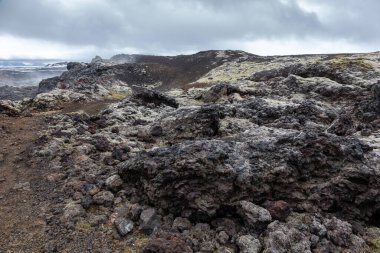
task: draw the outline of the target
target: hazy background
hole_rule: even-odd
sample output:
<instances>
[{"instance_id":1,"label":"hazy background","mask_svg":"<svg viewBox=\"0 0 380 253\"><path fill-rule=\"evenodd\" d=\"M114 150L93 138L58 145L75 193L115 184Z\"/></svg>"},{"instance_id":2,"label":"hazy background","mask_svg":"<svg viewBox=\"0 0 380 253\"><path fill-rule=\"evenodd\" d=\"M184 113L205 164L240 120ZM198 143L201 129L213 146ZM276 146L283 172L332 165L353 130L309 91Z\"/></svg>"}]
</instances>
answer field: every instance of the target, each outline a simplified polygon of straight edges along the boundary
<instances>
[{"instance_id":1,"label":"hazy background","mask_svg":"<svg viewBox=\"0 0 380 253\"><path fill-rule=\"evenodd\" d=\"M14 86L18 87L25 86L34 86L38 85L41 80L44 79L59 75L66 70L66 65L64 62L57 64L58 60L50 59L52 60L43 60L21 59L16 60L0 60L0 87L5 86Z\"/></svg>"},{"instance_id":2,"label":"hazy background","mask_svg":"<svg viewBox=\"0 0 380 253\"><path fill-rule=\"evenodd\" d=\"M209 49L240 49L259 55L353 52L379 51L380 39L379 25L380 21L380 1L376 0L213 0L41 0L0 0L0 59L24 58L44 58L90 60L95 54L106 58L119 53L173 54L188 53Z\"/></svg>"}]
</instances>

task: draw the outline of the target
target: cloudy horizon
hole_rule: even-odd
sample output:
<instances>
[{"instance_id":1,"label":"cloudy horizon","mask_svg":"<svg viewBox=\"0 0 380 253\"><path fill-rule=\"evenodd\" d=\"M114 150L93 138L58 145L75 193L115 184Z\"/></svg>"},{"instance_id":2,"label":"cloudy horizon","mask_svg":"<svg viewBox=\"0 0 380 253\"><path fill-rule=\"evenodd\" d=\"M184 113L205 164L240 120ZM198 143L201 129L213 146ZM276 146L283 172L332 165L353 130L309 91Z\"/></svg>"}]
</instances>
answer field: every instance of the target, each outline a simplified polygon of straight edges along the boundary
<instances>
[{"instance_id":1,"label":"cloudy horizon","mask_svg":"<svg viewBox=\"0 0 380 253\"><path fill-rule=\"evenodd\" d=\"M242 0L238 1L220 0L196 0L192 1L178 0L108 0L0 0L0 59L69 59L88 60L97 55L107 58L115 54L124 53L137 53L163 55L187 54L209 49L226 49L241 50L260 55L320 54L325 53L358 53L379 51L380 33L376 32L380 17L377 13L380 6L380 2L373 0L358 1L354 0Z\"/></svg>"}]
</instances>

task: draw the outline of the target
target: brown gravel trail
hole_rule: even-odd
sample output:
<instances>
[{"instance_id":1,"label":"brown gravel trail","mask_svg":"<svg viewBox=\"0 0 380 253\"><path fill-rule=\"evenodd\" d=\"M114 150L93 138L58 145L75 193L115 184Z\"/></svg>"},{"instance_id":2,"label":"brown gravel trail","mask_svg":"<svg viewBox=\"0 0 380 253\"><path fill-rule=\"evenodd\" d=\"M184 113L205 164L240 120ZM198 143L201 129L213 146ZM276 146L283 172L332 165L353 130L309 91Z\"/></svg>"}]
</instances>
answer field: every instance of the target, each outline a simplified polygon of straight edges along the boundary
<instances>
[{"instance_id":1,"label":"brown gravel trail","mask_svg":"<svg viewBox=\"0 0 380 253\"><path fill-rule=\"evenodd\" d=\"M53 114L74 112L82 110L90 114L94 114L98 112L110 102L94 102L86 104L70 104L63 106L62 110L43 113L37 113L24 117L9 117L4 115L0 115L0 253L11 252L44 252L44 247L47 242L45 231L46 225L44 217L45 211L48 207L51 194L54 190L53 186L46 178L49 173L48 168L45 168L28 157L27 153L27 149L32 147L33 142L38 138L43 130L47 128L45 122L45 118Z\"/></svg>"}]
</instances>

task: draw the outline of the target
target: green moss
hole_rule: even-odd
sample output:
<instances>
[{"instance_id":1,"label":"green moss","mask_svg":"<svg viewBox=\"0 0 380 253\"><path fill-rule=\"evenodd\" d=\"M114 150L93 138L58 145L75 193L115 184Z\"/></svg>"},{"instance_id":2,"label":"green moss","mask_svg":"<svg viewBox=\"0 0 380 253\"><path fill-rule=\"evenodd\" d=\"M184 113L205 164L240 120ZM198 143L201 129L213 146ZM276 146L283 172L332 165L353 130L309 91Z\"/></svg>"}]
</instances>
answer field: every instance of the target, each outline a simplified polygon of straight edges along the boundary
<instances>
[{"instance_id":1,"label":"green moss","mask_svg":"<svg viewBox=\"0 0 380 253\"><path fill-rule=\"evenodd\" d=\"M369 243L372 248L380 250L380 238L373 238L375 239L371 239L369 242Z\"/></svg>"},{"instance_id":2,"label":"green moss","mask_svg":"<svg viewBox=\"0 0 380 253\"><path fill-rule=\"evenodd\" d=\"M135 241L133 245L124 249L123 252L124 253L134 253L141 252L141 251L145 245L146 245L149 240L149 238L147 237L138 237Z\"/></svg>"},{"instance_id":3,"label":"green moss","mask_svg":"<svg viewBox=\"0 0 380 253\"><path fill-rule=\"evenodd\" d=\"M129 92L117 91L111 91L109 95L110 98L113 99L117 100L121 100L129 96L130 94Z\"/></svg>"},{"instance_id":4,"label":"green moss","mask_svg":"<svg viewBox=\"0 0 380 253\"><path fill-rule=\"evenodd\" d=\"M334 68L339 70L352 69L358 71L369 71L374 69L374 67L367 61L363 58L349 59L350 58L338 57L334 59L333 59L328 62L329 65Z\"/></svg>"},{"instance_id":5,"label":"green moss","mask_svg":"<svg viewBox=\"0 0 380 253\"><path fill-rule=\"evenodd\" d=\"M91 229L91 225L89 223L81 222L79 223L77 223L76 228L77 231L86 232L87 232Z\"/></svg>"},{"instance_id":6,"label":"green moss","mask_svg":"<svg viewBox=\"0 0 380 253\"><path fill-rule=\"evenodd\" d=\"M124 250L123 249L123 253L137 253L138 251L134 249L129 248Z\"/></svg>"}]
</instances>

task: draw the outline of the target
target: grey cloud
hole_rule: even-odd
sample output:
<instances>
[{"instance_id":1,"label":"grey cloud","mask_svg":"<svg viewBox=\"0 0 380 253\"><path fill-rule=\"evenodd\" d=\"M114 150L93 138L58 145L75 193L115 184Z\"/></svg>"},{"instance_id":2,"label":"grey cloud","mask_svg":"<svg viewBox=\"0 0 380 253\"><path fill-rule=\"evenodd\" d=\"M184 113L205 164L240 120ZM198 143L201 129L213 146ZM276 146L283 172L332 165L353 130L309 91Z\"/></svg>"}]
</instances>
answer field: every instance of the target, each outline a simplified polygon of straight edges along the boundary
<instances>
[{"instance_id":1,"label":"grey cloud","mask_svg":"<svg viewBox=\"0 0 380 253\"><path fill-rule=\"evenodd\" d=\"M283 4L277 0L249 0L235 1L197 0L193 1L177 0L155 0L141 1L137 0L83 1L60 1L26 0L4 0L0 6L0 32L30 38L38 38L71 44L80 45L111 46L119 47L124 46L139 48L159 47L164 48L189 48L203 46L215 46L224 41L232 40L261 38L302 37L321 29L315 14L303 12L295 3Z\"/></svg>"},{"instance_id":2,"label":"grey cloud","mask_svg":"<svg viewBox=\"0 0 380 253\"><path fill-rule=\"evenodd\" d=\"M321 20L324 22L325 33L332 37L341 37L353 41L366 43L375 43L379 44L380 36L379 27L380 21L380 17L379 13L380 9L380 1L376 0L364 0L360 1L354 0L336 0L332 1L328 0L306 0L323 6L327 13L325 20Z\"/></svg>"},{"instance_id":3,"label":"grey cloud","mask_svg":"<svg viewBox=\"0 0 380 253\"><path fill-rule=\"evenodd\" d=\"M358 0L297 0L195 0L189 1L183 0L60 0L0 0L0 34L8 34L28 38L34 38L72 45L86 46L91 45L100 48L115 48L132 47L144 52L185 50L197 50L209 48L219 48L229 45L229 41L250 41L260 39L274 39L278 40L291 38L301 40L306 38L339 39L351 40L361 43L378 42L380 34L376 29L380 21L376 12L380 6L380 2L376 0L356 1ZM305 1L319 5L328 15L304 10L299 6L299 1Z\"/></svg>"}]
</instances>

